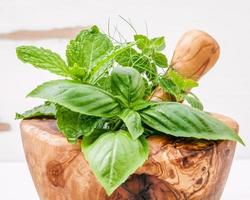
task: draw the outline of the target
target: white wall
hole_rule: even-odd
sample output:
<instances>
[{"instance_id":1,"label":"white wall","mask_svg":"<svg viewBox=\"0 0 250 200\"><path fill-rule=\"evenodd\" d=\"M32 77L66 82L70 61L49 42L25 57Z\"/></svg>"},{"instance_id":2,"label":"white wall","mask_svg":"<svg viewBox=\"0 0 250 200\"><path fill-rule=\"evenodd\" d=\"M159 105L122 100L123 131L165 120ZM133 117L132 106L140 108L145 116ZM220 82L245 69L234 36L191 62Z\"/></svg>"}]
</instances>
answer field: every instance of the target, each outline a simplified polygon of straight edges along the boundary
<instances>
[{"instance_id":1,"label":"white wall","mask_svg":"<svg viewBox=\"0 0 250 200\"><path fill-rule=\"evenodd\" d=\"M194 91L204 103L206 110L221 113L235 118L240 124L240 134L249 147L250 141L250 81L249 77L250 69L249 49L250 45L250 1L246 0L231 1L227 0L211 0L207 1L193 0L185 1L177 0L173 1L163 0L128 0L124 1L118 0L88 1L80 0L45 0L41 1L31 0L0 0L0 33L23 29L48 29L80 25L84 26L92 24L96 24L106 31L109 16L114 24L118 23L120 30L129 38L133 32L116 16L121 15L126 18L130 17L138 32L145 33L145 20L148 26L150 36L163 35L167 38L167 53L171 58L176 42L182 33L193 28L204 30L214 36L221 46L221 55L216 67L205 76L200 82L200 87ZM15 47L22 44L30 44L47 47L59 52L64 55L66 40L55 40L27 41L18 41L0 40L0 121L11 122L12 132L0 132L0 161L24 160L18 128L18 122L13 120L15 111L22 111L33 105L38 105L39 101L24 98L26 94L38 84L55 77L46 72L35 69L18 61L15 56ZM238 145L236 158L250 158L250 148Z\"/></svg>"}]
</instances>

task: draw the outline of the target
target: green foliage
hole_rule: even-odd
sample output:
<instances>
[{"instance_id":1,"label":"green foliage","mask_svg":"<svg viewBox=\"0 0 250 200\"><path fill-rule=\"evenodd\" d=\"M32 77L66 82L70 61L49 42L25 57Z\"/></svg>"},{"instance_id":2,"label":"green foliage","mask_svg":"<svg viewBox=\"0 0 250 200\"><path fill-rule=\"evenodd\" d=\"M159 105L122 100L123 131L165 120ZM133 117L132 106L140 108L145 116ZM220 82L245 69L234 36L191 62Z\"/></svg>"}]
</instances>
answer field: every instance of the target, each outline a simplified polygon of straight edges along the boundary
<instances>
[{"instance_id":1,"label":"green foliage","mask_svg":"<svg viewBox=\"0 0 250 200\"><path fill-rule=\"evenodd\" d=\"M50 117L54 118L56 114L56 107L54 103L49 102L45 102L44 104L33 108L33 109L27 111L21 114L17 113L16 114L16 119L28 119L35 118Z\"/></svg>"},{"instance_id":2,"label":"green foliage","mask_svg":"<svg viewBox=\"0 0 250 200\"><path fill-rule=\"evenodd\" d=\"M66 52L67 65L59 55L47 49L30 46L22 46L17 48L16 52L19 59L38 68L48 70L53 73L63 76L70 80L56 80L44 83L32 91L28 96L45 99L46 103L22 114L17 114L16 119L23 119L51 117L56 118L58 128L70 143L75 143L78 139L82 139L82 150L93 172L109 195L129 177L136 169L142 165L147 158L149 153L146 137L152 134L159 134L163 133L178 137L187 137L217 140L225 139L243 142L232 130L206 113L202 111L203 107L199 99L189 91L198 85L195 81L185 78L168 67L167 57L162 52L166 46L164 36L151 39L144 35L136 34L133 42L127 42L117 45L112 43L111 39L94 26L88 30L83 30L68 44ZM148 101L148 97L159 83L165 91L171 95L173 101L187 101L193 108L177 103L156 103ZM166 76L159 75L157 69L168 71Z\"/></svg>"},{"instance_id":3,"label":"green foliage","mask_svg":"<svg viewBox=\"0 0 250 200\"><path fill-rule=\"evenodd\" d=\"M91 72L91 78L89 81L90 83L95 84L99 79L103 78L107 78L107 76L105 76L110 68L109 69L110 63L113 67L114 59L125 51L133 46L133 44L126 44L124 45L118 46L116 47L108 54L94 66Z\"/></svg>"},{"instance_id":4,"label":"green foliage","mask_svg":"<svg viewBox=\"0 0 250 200\"><path fill-rule=\"evenodd\" d=\"M108 195L112 194L113 191L121 184L139 167L144 163L148 156L148 146L146 140L142 137L136 140L132 140L129 135L126 131L121 130L117 132L109 132L101 135L94 143L92 139L89 143L88 137L83 140L82 147L85 157L94 173L97 178L102 185L105 189Z\"/></svg>"},{"instance_id":5,"label":"green foliage","mask_svg":"<svg viewBox=\"0 0 250 200\"><path fill-rule=\"evenodd\" d=\"M111 88L114 94L121 97L122 98L125 105L125 107L131 107L130 103L134 103L134 102L143 98L145 90L145 87L143 79L138 71L130 67L115 67L112 72L111 77Z\"/></svg>"},{"instance_id":6,"label":"green foliage","mask_svg":"<svg viewBox=\"0 0 250 200\"><path fill-rule=\"evenodd\" d=\"M186 79L179 74L173 70L169 70L168 72L168 76L169 78L180 90L185 91L186 91L198 86L198 83L191 79Z\"/></svg>"},{"instance_id":7,"label":"green foliage","mask_svg":"<svg viewBox=\"0 0 250 200\"><path fill-rule=\"evenodd\" d=\"M165 38L163 37L156 37L158 38L153 38L151 41L151 48L157 51L161 51L165 49L166 44L165 43Z\"/></svg>"},{"instance_id":8,"label":"green foliage","mask_svg":"<svg viewBox=\"0 0 250 200\"><path fill-rule=\"evenodd\" d=\"M164 91L174 96L177 101L181 101L183 98L185 94L185 92L181 90L174 84L172 80L163 78L160 78L160 83L161 89L162 87Z\"/></svg>"},{"instance_id":9,"label":"green foliage","mask_svg":"<svg viewBox=\"0 0 250 200\"><path fill-rule=\"evenodd\" d=\"M151 43L150 39L146 36L142 35L134 35L134 39L136 42L138 48L142 50L144 50L150 47Z\"/></svg>"},{"instance_id":10,"label":"green foliage","mask_svg":"<svg viewBox=\"0 0 250 200\"><path fill-rule=\"evenodd\" d=\"M173 70L170 69L167 74L167 77L161 77L160 80L160 85L165 91L174 96L177 101L183 101L186 97L186 92L192 89L193 88L198 86L198 83L193 80L185 78ZM196 100L198 104L198 99L196 96ZM188 97L186 98L188 99L187 101L191 99ZM200 108L202 106L201 102L200 104ZM194 102L190 104L193 105Z\"/></svg>"},{"instance_id":11,"label":"green foliage","mask_svg":"<svg viewBox=\"0 0 250 200\"><path fill-rule=\"evenodd\" d=\"M72 81L68 80L53 80L55 81L50 81L43 84L39 86L31 92L28 96L33 97L45 99L51 102L56 103L78 113L95 116L102 117L111 117L115 116L121 112L120 106L113 96L109 93L99 88L93 86Z\"/></svg>"},{"instance_id":12,"label":"green foliage","mask_svg":"<svg viewBox=\"0 0 250 200\"><path fill-rule=\"evenodd\" d=\"M185 95L185 97L184 97L187 102L194 108L196 108L200 110L203 110L203 106L201 102L197 96L192 93L187 93L189 94Z\"/></svg>"},{"instance_id":13,"label":"green foliage","mask_svg":"<svg viewBox=\"0 0 250 200\"><path fill-rule=\"evenodd\" d=\"M33 46L20 46L16 48L16 53L18 58L25 63L27 63L31 64L35 67L42 69L47 70L58 75L65 76L69 76L68 72L67 71L68 69L66 64L58 54L51 51L52 50L42 48L38 48Z\"/></svg>"},{"instance_id":14,"label":"green foliage","mask_svg":"<svg viewBox=\"0 0 250 200\"><path fill-rule=\"evenodd\" d=\"M146 36L142 35L135 35L134 38L136 45L136 46L139 50L139 52L133 47L130 48L125 51L117 56L116 57L115 59L118 64L125 67L132 67L136 69L142 74L144 74L144 75L150 83L152 87L148 87L148 89L152 90L158 83L157 76L158 78L157 70L156 66L163 68L169 67L168 66L168 62L166 57L164 54L160 53L165 47L165 42L164 37L150 39Z\"/></svg>"},{"instance_id":15,"label":"green foliage","mask_svg":"<svg viewBox=\"0 0 250 200\"><path fill-rule=\"evenodd\" d=\"M136 69L141 72L143 72L147 71L150 66L150 61L146 56L142 54L137 52L136 50L131 47L132 48L128 48L128 49L117 56L116 57L116 62L117 62L122 66L128 67L132 67Z\"/></svg>"},{"instance_id":16,"label":"green foliage","mask_svg":"<svg viewBox=\"0 0 250 200\"><path fill-rule=\"evenodd\" d=\"M127 127L130 134L133 139L137 139L139 137L143 134L144 130L141 123L141 118L138 112L129 109L125 109L119 116L124 122L126 126Z\"/></svg>"},{"instance_id":17,"label":"green foliage","mask_svg":"<svg viewBox=\"0 0 250 200\"><path fill-rule=\"evenodd\" d=\"M160 51L164 50L166 45L165 44L165 38L163 37L159 37L151 39L144 35L136 35L135 34L134 39L136 42L138 48L144 51L148 51L147 52L151 50L152 51Z\"/></svg>"},{"instance_id":18,"label":"green foliage","mask_svg":"<svg viewBox=\"0 0 250 200\"><path fill-rule=\"evenodd\" d=\"M168 67L168 61L165 55L161 53L157 52L155 52L152 56L152 58L157 66L161 67L163 68Z\"/></svg>"},{"instance_id":19,"label":"green foliage","mask_svg":"<svg viewBox=\"0 0 250 200\"><path fill-rule=\"evenodd\" d=\"M94 26L90 29L81 31L74 40L71 40L67 47L66 55L67 57L68 65L73 67L76 63L79 67L90 69L108 53L113 49L113 45L110 39L104 34L102 34L96 26Z\"/></svg>"},{"instance_id":20,"label":"green foliage","mask_svg":"<svg viewBox=\"0 0 250 200\"><path fill-rule=\"evenodd\" d=\"M208 114L200 110L191 108L185 105L179 103L169 102L167 103L163 102L155 105L143 111L141 115L143 122L154 129L158 130L158 131L178 137L190 137L202 139L215 140L232 140L237 141L243 144L241 138L228 127Z\"/></svg>"},{"instance_id":21,"label":"green foliage","mask_svg":"<svg viewBox=\"0 0 250 200\"><path fill-rule=\"evenodd\" d=\"M71 143L76 143L77 139L81 136L89 136L94 130L97 126L98 124L99 118L94 116L89 116L75 112L72 111L62 106L57 106L56 119L57 117L57 125L60 130L68 140Z\"/></svg>"}]
</instances>

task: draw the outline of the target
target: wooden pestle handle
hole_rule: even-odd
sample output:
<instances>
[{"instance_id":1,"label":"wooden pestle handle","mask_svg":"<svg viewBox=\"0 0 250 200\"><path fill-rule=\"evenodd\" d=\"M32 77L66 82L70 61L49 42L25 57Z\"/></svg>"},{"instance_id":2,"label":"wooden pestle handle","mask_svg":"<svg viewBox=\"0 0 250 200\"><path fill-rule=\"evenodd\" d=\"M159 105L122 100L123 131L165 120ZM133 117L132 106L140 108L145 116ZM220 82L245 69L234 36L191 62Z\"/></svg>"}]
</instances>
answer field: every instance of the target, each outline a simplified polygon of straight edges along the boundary
<instances>
[{"instance_id":1,"label":"wooden pestle handle","mask_svg":"<svg viewBox=\"0 0 250 200\"><path fill-rule=\"evenodd\" d=\"M206 33L202 31L198 30L192 30L185 33L181 38L177 44L170 66L173 69L186 78L195 80L199 80L203 75L213 67L217 60L219 56L220 52L220 48L216 40ZM171 97L167 94L158 86L151 95L149 99L153 101L165 101Z\"/></svg>"}]
</instances>

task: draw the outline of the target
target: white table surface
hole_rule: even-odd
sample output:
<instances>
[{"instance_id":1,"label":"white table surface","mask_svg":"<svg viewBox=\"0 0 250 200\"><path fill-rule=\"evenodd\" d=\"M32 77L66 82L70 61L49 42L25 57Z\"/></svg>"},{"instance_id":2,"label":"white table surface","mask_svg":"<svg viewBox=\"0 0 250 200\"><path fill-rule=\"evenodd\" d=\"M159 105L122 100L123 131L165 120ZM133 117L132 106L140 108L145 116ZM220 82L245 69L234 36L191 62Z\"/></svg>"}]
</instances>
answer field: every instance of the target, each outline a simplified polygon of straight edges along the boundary
<instances>
[{"instance_id":1,"label":"white table surface","mask_svg":"<svg viewBox=\"0 0 250 200\"><path fill-rule=\"evenodd\" d=\"M26 163L22 162L13 162L11 163L0 163L0 182L1 200L39 200L38 196L32 182L32 180L27 167ZM250 200L250 160L235 160L232 167L231 172L226 185L222 199L223 200Z\"/></svg>"}]
</instances>

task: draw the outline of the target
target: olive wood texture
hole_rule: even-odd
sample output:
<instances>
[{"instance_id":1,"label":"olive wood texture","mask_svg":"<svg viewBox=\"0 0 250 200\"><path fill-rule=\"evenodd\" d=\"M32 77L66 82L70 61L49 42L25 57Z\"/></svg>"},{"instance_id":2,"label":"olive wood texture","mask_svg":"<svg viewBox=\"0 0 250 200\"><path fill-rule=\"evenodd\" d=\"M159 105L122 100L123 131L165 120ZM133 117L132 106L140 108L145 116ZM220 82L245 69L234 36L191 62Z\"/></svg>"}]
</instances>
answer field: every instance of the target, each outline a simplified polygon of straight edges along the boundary
<instances>
[{"instance_id":1,"label":"olive wood texture","mask_svg":"<svg viewBox=\"0 0 250 200\"><path fill-rule=\"evenodd\" d=\"M181 38L177 44L174 53L170 66L173 69L186 78L195 80L199 80L202 76L212 68L216 62L218 58L220 53L220 49L218 44L215 39L206 33L202 31L196 30L192 30L185 33ZM150 96L149 99L153 101L163 101L171 98L167 94L158 86Z\"/></svg>"},{"instance_id":2,"label":"olive wood texture","mask_svg":"<svg viewBox=\"0 0 250 200\"><path fill-rule=\"evenodd\" d=\"M179 139L165 135L151 136L147 138L150 149L150 155L147 161L123 184L108 198L104 190L98 182L92 172L80 149L80 141L76 144L69 144L66 139L57 129L56 120L25 120L21 122L21 129L23 145L27 161L32 177L41 200L146 200L202 200L219 200L221 195L229 172L235 149L236 142L230 141L213 141L189 139ZM216 114L211 114L216 118L230 127L236 132L238 132L238 124L233 120L227 117Z\"/></svg>"}]
</instances>

